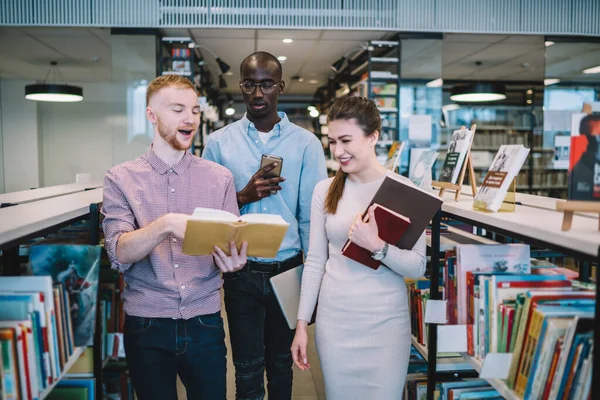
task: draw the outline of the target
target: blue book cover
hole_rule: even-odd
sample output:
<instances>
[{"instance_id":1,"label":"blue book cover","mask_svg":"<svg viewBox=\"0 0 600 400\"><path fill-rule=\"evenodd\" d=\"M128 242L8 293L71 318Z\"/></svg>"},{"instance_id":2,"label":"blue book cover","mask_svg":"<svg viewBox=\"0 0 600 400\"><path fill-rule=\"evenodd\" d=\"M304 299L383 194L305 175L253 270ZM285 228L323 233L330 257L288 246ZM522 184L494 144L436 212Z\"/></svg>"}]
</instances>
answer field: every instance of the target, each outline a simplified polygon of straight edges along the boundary
<instances>
[{"instance_id":1,"label":"blue book cover","mask_svg":"<svg viewBox=\"0 0 600 400\"><path fill-rule=\"evenodd\" d=\"M100 258L100 246L72 245L35 245L30 248L30 264L34 275L41 276L51 276L55 283L62 283L69 294L70 312L72 321L75 346L93 346L93 335L95 324Z\"/></svg>"},{"instance_id":2,"label":"blue book cover","mask_svg":"<svg viewBox=\"0 0 600 400\"><path fill-rule=\"evenodd\" d=\"M503 398L498 391L494 390L488 390L484 391L483 391L465 393L460 395L459 399L462 400L503 400Z\"/></svg>"}]
</instances>

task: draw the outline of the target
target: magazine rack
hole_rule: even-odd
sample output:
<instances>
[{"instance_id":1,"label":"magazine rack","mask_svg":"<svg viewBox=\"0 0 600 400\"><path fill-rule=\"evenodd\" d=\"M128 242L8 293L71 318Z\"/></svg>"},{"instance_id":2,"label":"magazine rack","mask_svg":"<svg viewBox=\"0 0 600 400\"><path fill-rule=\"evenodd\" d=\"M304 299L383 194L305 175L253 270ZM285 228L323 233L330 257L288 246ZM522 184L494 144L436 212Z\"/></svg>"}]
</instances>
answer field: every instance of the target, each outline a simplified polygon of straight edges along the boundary
<instances>
[{"instance_id":1,"label":"magazine rack","mask_svg":"<svg viewBox=\"0 0 600 400\"><path fill-rule=\"evenodd\" d=\"M557 201L556 206L556 210L564 212L562 227L562 231L567 231L571 229L572 225L574 212L585 212L598 213L599 217L599 224L598 228L600 231L600 202L596 201ZM592 104L584 103L582 110L583 113L588 114L592 114Z\"/></svg>"},{"instance_id":2,"label":"magazine rack","mask_svg":"<svg viewBox=\"0 0 600 400\"><path fill-rule=\"evenodd\" d=\"M461 171L456 184L448 182L432 181L432 187L436 188L440 188L439 195L441 198L446 190L455 190L455 201L458 201L460 197L465 175L468 171L471 188L473 197L475 197L477 190L474 171L471 156L471 149L477 125L473 124L470 129L473 133L465 159L461 167ZM467 129L463 125L460 130Z\"/></svg>"}]
</instances>

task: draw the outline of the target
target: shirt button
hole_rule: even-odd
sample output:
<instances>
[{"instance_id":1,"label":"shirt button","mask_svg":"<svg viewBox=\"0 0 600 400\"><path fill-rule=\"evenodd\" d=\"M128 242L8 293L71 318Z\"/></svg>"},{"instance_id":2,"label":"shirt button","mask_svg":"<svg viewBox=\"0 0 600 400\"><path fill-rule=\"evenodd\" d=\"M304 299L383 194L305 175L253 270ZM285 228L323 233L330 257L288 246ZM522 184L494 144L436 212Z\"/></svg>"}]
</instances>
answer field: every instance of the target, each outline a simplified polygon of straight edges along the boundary
<instances>
[{"instance_id":1,"label":"shirt button","mask_svg":"<svg viewBox=\"0 0 600 400\"><path fill-rule=\"evenodd\" d=\"M263 208L264 211L268 211L267 210L266 206L265 208Z\"/></svg>"},{"instance_id":2,"label":"shirt button","mask_svg":"<svg viewBox=\"0 0 600 400\"><path fill-rule=\"evenodd\" d=\"M176 269L179 268L179 264L175 263L177 264L174 264L174 268Z\"/></svg>"},{"instance_id":3,"label":"shirt button","mask_svg":"<svg viewBox=\"0 0 600 400\"><path fill-rule=\"evenodd\" d=\"M179 309L182 311L183 311L187 308L184 306L183 306Z\"/></svg>"},{"instance_id":4,"label":"shirt button","mask_svg":"<svg viewBox=\"0 0 600 400\"><path fill-rule=\"evenodd\" d=\"M175 189L173 187L171 190L171 193L175 193Z\"/></svg>"},{"instance_id":5,"label":"shirt button","mask_svg":"<svg viewBox=\"0 0 600 400\"><path fill-rule=\"evenodd\" d=\"M181 285L181 288L182 290L186 288L185 285Z\"/></svg>"},{"instance_id":6,"label":"shirt button","mask_svg":"<svg viewBox=\"0 0 600 400\"><path fill-rule=\"evenodd\" d=\"M258 144L260 142L257 140L254 142Z\"/></svg>"},{"instance_id":7,"label":"shirt button","mask_svg":"<svg viewBox=\"0 0 600 400\"><path fill-rule=\"evenodd\" d=\"M169 169L169 173L173 173L173 169Z\"/></svg>"},{"instance_id":8,"label":"shirt button","mask_svg":"<svg viewBox=\"0 0 600 400\"><path fill-rule=\"evenodd\" d=\"M176 243L178 241L176 240L178 239L174 238L172 239L173 243Z\"/></svg>"}]
</instances>

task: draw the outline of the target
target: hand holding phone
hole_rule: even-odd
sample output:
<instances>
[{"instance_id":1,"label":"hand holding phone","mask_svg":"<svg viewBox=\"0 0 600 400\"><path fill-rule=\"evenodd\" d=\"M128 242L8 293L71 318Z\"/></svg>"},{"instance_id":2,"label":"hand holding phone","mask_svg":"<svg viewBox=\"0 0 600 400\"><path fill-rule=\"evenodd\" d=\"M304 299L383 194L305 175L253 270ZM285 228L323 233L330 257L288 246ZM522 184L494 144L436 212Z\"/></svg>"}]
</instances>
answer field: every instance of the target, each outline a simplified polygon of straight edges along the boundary
<instances>
[{"instance_id":1,"label":"hand holding phone","mask_svg":"<svg viewBox=\"0 0 600 400\"><path fill-rule=\"evenodd\" d=\"M237 195L238 204L240 207L246 204L252 203L269 196L274 193L283 189L278 184L286 180L281 175L283 158L266 154L261 157L260 169L254 174L248 183Z\"/></svg>"},{"instance_id":2,"label":"hand holding phone","mask_svg":"<svg viewBox=\"0 0 600 400\"><path fill-rule=\"evenodd\" d=\"M268 154L263 154L261 159L260 170L262 169L264 178L270 179L275 178L280 178L282 169L283 158L279 156ZM271 194L277 193L277 190L281 190L281 188L277 189L271 190ZM276 185L280 182L276 182L274 184Z\"/></svg>"}]
</instances>

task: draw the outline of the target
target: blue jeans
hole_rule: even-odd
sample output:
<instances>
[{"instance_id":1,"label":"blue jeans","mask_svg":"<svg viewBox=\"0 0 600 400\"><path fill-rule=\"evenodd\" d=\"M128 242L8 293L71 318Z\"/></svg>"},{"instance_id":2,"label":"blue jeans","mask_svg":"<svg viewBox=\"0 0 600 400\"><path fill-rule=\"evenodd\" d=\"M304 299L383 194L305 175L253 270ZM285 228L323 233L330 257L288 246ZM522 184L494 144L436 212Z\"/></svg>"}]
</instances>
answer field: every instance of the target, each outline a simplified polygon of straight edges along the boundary
<instances>
[{"instance_id":1,"label":"blue jeans","mask_svg":"<svg viewBox=\"0 0 600 400\"><path fill-rule=\"evenodd\" d=\"M225 295L225 300L236 380L236 400L254 400L263 399L265 395L264 382L265 367L267 375L269 400L291 400L293 375L292 366L293 362L290 349L295 332L289 328L274 294L269 280L274 274L253 271L246 267L241 270L223 275Z\"/></svg>"},{"instance_id":2,"label":"blue jeans","mask_svg":"<svg viewBox=\"0 0 600 400\"><path fill-rule=\"evenodd\" d=\"M185 387L188 400L206 399L211 400L226 399L226 357L225 336L222 316L218 313L195 317L188 320L160 318L149 318L126 316L124 334L124 342L127 364L135 391L139 400L177 400L176 378L178 374Z\"/></svg>"}]
</instances>

